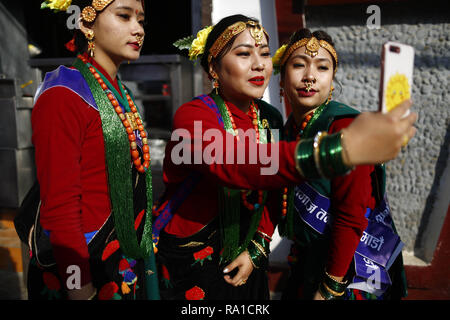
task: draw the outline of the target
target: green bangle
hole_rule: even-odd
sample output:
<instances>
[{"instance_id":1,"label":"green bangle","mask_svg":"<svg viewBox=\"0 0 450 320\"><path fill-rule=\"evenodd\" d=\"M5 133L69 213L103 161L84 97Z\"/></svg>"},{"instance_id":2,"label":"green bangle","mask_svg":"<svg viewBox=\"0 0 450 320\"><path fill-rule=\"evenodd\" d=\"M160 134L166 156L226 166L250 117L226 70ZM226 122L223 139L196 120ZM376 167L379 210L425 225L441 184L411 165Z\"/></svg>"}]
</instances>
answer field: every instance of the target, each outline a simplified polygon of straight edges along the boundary
<instances>
[{"instance_id":1,"label":"green bangle","mask_svg":"<svg viewBox=\"0 0 450 320\"><path fill-rule=\"evenodd\" d=\"M352 168L345 165L343 161L342 155L343 151L341 137L341 133L339 132L334 134L328 135L322 139L319 148L319 163L322 171L326 178L331 178L348 173Z\"/></svg>"},{"instance_id":2,"label":"green bangle","mask_svg":"<svg viewBox=\"0 0 450 320\"><path fill-rule=\"evenodd\" d=\"M335 279L325 271L325 274L323 282L325 284L332 290L335 292L339 293L343 293L346 289L348 284L348 281L339 281Z\"/></svg>"},{"instance_id":3,"label":"green bangle","mask_svg":"<svg viewBox=\"0 0 450 320\"><path fill-rule=\"evenodd\" d=\"M316 179L321 177L316 167L314 159L314 138L306 138L308 139L303 139L298 142L296 149L296 153L295 157L296 163L296 167L298 171L304 178L309 179Z\"/></svg>"},{"instance_id":4,"label":"green bangle","mask_svg":"<svg viewBox=\"0 0 450 320\"><path fill-rule=\"evenodd\" d=\"M344 294L345 292L338 293L336 292L331 292L329 288L327 288L325 283L323 282L322 281L319 285L319 289L318 287L319 292L325 300L339 300L344 299Z\"/></svg>"},{"instance_id":5,"label":"green bangle","mask_svg":"<svg viewBox=\"0 0 450 320\"><path fill-rule=\"evenodd\" d=\"M321 177L325 178L325 177L321 169L319 153L319 149L321 141L326 135L327 137L327 132L318 132L314 138L313 147L313 151L314 161L316 168L318 172Z\"/></svg>"},{"instance_id":6,"label":"green bangle","mask_svg":"<svg viewBox=\"0 0 450 320\"><path fill-rule=\"evenodd\" d=\"M249 244L247 248L251 261L253 265L256 269L258 269L267 265L268 260L268 256L270 252L269 243L263 238L259 236L256 236L255 239L252 239Z\"/></svg>"}]
</instances>

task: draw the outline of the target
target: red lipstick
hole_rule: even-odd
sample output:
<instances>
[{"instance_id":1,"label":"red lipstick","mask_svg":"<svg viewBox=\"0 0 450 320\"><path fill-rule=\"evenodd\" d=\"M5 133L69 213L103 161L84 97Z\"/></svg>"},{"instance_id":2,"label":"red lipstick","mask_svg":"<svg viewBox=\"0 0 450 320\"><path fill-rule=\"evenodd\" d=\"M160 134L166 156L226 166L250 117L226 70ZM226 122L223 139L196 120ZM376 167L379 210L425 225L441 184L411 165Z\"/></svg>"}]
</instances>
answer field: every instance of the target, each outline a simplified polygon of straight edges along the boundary
<instances>
[{"instance_id":1,"label":"red lipstick","mask_svg":"<svg viewBox=\"0 0 450 320\"><path fill-rule=\"evenodd\" d=\"M138 43L139 42L132 42L127 44L130 45L133 49L138 50L140 49L140 47Z\"/></svg>"},{"instance_id":2,"label":"red lipstick","mask_svg":"<svg viewBox=\"0 0 450 320\"><path fill-rule=\"evenodd\" d=\"M260 86L264 85L265 79L263 76L256 76L258 77L254 77L248 80L251 83L255 85Z\"/></svg>"},{"instance_id":3,"label":"red lipstick","mask_svg":"<svg viewBox=\"0 0 450 320\"><path fill-rule=\"evenodd\" d=\"M314 95L318 91L316 91L313 89L312 89L308 91L307 92L306 88L300 88L302 89L297 89L297 92L299 96L304 97L310 97Z\"/></svg>"}]
</instances>

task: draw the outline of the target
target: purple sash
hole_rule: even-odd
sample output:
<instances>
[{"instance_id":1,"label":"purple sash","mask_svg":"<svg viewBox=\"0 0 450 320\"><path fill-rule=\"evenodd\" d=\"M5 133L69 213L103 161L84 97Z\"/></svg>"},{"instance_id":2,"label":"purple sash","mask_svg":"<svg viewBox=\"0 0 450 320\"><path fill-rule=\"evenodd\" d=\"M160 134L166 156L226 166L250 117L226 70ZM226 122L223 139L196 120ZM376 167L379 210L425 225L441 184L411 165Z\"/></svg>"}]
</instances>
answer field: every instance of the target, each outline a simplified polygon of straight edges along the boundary
<instances>
[{"instance_id":1,"label":"purple sash","mask_svg":"<svg viewBox=\"0 0 450 320\"><path fill-rule=\"evenodd\" d=\"M367 265L371 263L371 266L377 266L379 271L378 283L383 284L387 286L391 284L387 271L395 260L400 252L404 244L393 230L390 224L392 220L388 203L386 196L376 209L372 210L368 208L366 212L366 217L368 220L368 225L361 238L354 256L356 275L354 281L365 279L369 280L371 273ZM305 182L295 187L294 192L294 205L301 219L308 225L317 232L321 234L326 234L330 232L332 216L328 212L331 203L329 198L321 194L310 185ZM386 289L380 284L378 291L372 291L371 293L381 294Z\"/></svg>"},{"instance_id":2,"label":"purple sash","mask_svg":"<svg viewBox=\"0 0 450 320\"><path fill-rule=\"evenodd\" d=\"M308 225L320 234L324 234L330 231L331 216L328 212L330 205L330 199L318 192L307 183L303 183L295 187L294 192L294 205L301 219Z\"/></svg>"},{"instance_id":3,"label":"purple sash","mask_svg":"<svg viewBox=\"0 0 450 320\"><path fill-rule=\"evenodd\" d=\"M357 253L356 252L354 256L355 264L355 275L352 282L348 287L350 289L357 289L365 291L374 294L378 296L384 293L388 287L392 284L389 274L384 267L377 264L370 259L364 257Z\"/></svg>"}]
</instances>

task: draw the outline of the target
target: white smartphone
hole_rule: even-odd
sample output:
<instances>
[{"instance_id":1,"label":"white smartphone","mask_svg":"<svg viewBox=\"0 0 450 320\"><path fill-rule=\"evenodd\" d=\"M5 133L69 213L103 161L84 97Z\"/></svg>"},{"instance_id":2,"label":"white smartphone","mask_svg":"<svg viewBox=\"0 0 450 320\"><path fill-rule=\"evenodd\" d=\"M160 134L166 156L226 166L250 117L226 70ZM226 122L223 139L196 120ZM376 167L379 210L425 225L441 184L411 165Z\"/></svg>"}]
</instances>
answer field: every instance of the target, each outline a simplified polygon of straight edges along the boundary
<instances>
[{"instance_id":1,"label":"white smartphone","mask_svg":"<svg viewBox=\"0 0 450 320\"><path fill-rule=\"evenodd\" d=\"M411 46L396 42L390 42L383 43L382 49L381 62L380 90L379 92L379 110L384 113L388 112L393 109L399 104L405 100L410 99L412 90L413 80L414 58L414 48ZM409 114L409 110L405 115Z\"/></svg>"}]
</instances>

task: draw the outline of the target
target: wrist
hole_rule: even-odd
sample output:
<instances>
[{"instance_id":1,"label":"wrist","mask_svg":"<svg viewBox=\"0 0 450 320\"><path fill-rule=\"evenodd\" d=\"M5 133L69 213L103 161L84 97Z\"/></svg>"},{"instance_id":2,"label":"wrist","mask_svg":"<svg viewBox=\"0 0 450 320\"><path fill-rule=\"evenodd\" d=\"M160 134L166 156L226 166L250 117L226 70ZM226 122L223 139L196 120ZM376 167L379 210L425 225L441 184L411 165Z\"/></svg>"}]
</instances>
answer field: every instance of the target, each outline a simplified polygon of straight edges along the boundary
<instances>
[{"instance_id":1,"label":"wrist","mask_svg":"<svg viewBox=\"0 0 450 320\"><path fill-rule=\"evenodd\" d=\"M348 132L345 128L341 130L341 143L343 151L342 154L342 160L345 166L350 167L354 166L353 165L350 158L349 154L348 143Z\"/></svg>"},{"instance_id":2,"label":"wrist","mask_svg":"<svg viewBox=\"0 0 450 320\"><path fill-rule=\"evenodd\" d=\"M251 261L254 268L258 269L266 266L268 262L268 258L270 251L269 244L271 243L263 237L259 236L259 234L255 234L255 237L250 242L247 248L248 253Z\"/></svg>"},{"instance_id":3,"label":"wrist","mask_svg":"<svg viewBox=\"0 0 450 320\"><path fill-rule=\"evenodd\" d=\"M329 274L325 271L323 279L319 286L318 290L322 297L327 300L332 300L343 299L348 283L348 281L343 281L343 277L336 277Z\"/></svg>"}]
</instances>

